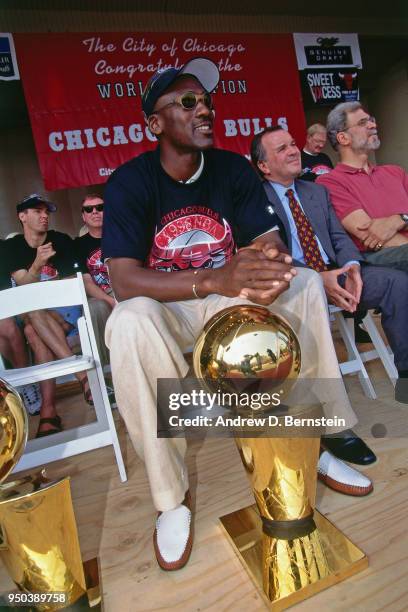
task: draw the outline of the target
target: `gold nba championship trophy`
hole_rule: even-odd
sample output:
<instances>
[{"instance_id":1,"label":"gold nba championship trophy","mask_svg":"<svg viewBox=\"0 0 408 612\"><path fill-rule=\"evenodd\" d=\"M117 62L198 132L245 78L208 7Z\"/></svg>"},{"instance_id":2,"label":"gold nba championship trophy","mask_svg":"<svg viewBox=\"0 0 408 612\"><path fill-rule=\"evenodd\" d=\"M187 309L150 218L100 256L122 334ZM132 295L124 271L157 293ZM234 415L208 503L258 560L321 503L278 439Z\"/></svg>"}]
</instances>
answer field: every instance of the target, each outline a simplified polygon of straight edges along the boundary
<instances>
[{"instance_id":1,"label":"gold nba championship trophy","mask_svg":"<svg viewBox=\"0 0 408 612\"><path fill-rule=\"evenodd\" d=\"M69 477L52 482L46 479L44 470L34 475L0 485L0 556L11 578L19 590L2 595L2 605L26 609L53 610L64 608L84 610L88 608L99 609L101 601L97 558L82 564L81 555L70 490ZM0 378L0 482L4 481L17 463L25 448L28 428L26 412L19 394Z\"/></svg>"},{"instance_id":2,"label":"gold nba championship trophy","mask_svg":"<svg viewBox=\"0 0 408 612\"><path fill-rule=\"evenodd\" d=\"M316 401L268 407L264 416L273 420L274 427L248 434L248 429L235 431L236 441L242 461L252 486L256 504L222 517L221 523L237 555L272 610L283 610L368 567L367 557L331 523L315 509L317 466L319 457L320 435L304 428L296 434L293 427L285 429L285 416L317 419L323 414L320 403ZM211 393L222 392L236 394L245 391L278 391L285 398L296 381L301 369L301 350L295 333L285 320L256 305L231 307L217 313L206 325L194 349L194 371ZM255 417L254 409L232 407L235 413ZM271 431L279 431L279 437L271 437Z\"/></svg>"}]
</instances>

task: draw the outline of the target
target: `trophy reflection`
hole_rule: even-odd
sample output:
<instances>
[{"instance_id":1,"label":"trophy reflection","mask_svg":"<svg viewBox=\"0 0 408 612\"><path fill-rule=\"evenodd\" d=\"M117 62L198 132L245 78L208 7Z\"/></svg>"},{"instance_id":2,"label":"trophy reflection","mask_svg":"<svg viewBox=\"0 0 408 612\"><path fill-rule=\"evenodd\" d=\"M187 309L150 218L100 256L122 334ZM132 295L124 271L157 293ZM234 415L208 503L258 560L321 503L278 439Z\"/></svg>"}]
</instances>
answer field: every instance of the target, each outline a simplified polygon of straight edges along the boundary
<instances>
[{"instance_id":1,"label":"trophy reflection","mask_svg":"<svg viewBox=\"0 0 408 612\"><path fill-rule=\"evenodd\" d=\"M322 407L317 400L266 408L265 413L275 415L273 432L279 431L279 437L269 429L252 433L235 430L235 440L257 504L220 518L221 523L235 551L271 609L282 610L368 567L367 557L333 525L315 509L320 437L311 429L291 430L290 437L285 429L285 414L316 419L322 415ZM289 395L301 370L301 348L294 332L286 320L256 305L230 307L218 313L206 324L194 350L194 371L211 393L222 392L231 394L279 391L284 399ZM253 409L230 406L232 410L246 416L255 416Z\"/></svg>"},{"instance_id":2,"label":"trophy reflection","mask_svg":"<svg viewBox=\"0 0 408 612\"><path fill-rule=\"evenodd\" d=\"M98 568L96 558L83 564L81 555L68 477L52 482L47 479L44 471L10 482L4 483L23 453L27 440L28 425L26 412L19 394L0 378L0 483L0 529L0 556L11 578L21 592L18 598L11 593L2 598L8 607L13 607L13 600L30 609L53 610L69 607L73 609L84 609L88 607L99 607L100 600Z\"/></svg>"}]
</instances>

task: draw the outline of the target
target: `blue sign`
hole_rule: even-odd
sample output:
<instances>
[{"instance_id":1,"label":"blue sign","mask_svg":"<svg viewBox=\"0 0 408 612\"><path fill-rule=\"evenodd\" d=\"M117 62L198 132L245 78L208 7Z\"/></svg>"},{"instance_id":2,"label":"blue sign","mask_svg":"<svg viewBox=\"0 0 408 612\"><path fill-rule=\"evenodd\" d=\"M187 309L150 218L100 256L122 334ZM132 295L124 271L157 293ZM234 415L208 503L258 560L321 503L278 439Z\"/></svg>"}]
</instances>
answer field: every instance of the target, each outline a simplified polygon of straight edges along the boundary
<instances>
[{"instance_id":1,"label":"blue sign","mask_svg":"<svg viewBox=\"0 0 408 612\"><path fill-rule=\"evenodd\" d=\"M0 34L0 80L15 80L20 78L18 69L12 35L6 33L4 34Z\"/></svg>"}]
</instances>

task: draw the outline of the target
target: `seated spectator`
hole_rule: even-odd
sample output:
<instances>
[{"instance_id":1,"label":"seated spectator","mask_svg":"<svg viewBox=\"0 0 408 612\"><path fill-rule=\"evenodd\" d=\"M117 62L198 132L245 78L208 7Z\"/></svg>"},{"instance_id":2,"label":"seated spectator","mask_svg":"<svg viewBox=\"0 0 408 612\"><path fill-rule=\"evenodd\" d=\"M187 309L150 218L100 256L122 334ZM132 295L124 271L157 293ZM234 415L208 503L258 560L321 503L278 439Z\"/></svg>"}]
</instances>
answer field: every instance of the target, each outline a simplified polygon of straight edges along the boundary
<instances>
[{"instance_id":1,"label":"seated spectator","mask_svg":"<svg viewBox=\"0 0 408 612\"><path fill-rule=\"evenodd\" d=\"M251 150L253 162L264 177L264 188L274 211L280 219L286 235L285 241L294 260L319 272L329 301L348 312L355 312L358 308L369 309L378 307L381 311L382 325L394 354L395 364L399 373L395 394L397 401L408 403L405 380L408 376L408 274L402 271L366 264L358 250L342 227L333 210L327 191L322 186L297 180L301 164L300 153L291 135L280 127L270 128L255 136Z\"/></svg>"},{"instance_id":2,"label":"seated spectator","mask_svg":"<svg viewBox=\"0 0 408 612\"><path fill-rule=\"evenodd\" d=\"M301 159L302 169L300 177L302 180L306 180L314 182L318 177L329 172L333 169L333 165L328 155L321 153L327 142L327 136L326 127L318 122L310 126L307 130L307 136L305 145L301 153ZM362 324L363 319L366 315L366 311L361 311L351 314L347 312L345 316L354 319L354 327L355 341L358 343L370 343L371 339L368 333L363 329Z\"/></svg>"},{"instance_id":3,"label":"seated spectator","mask_svg":"<svg viewBox=\"0 0 408 612\"><path fill-rule=\"evenodd\" d=\"M3 319L0 320L0 355L14 368L22 368L28 366L26 347L22 332L19 328L14 317ZM28 414L34 415L39 413L42 401L41 393L38 383L33 384L28 384L17 388L22 398ZM11 287L10 277L7 270L7 252L6 243L0 239L0 291Z\"/></svg>"},{"instance_id":4,"label":"seated spectator","mask_svg":"<svg viewBox=\"0 0 408 612\"><path fill-rule=\"evenodd\" d=\"M28 366L26 348L22 333L13 317L0 320L0 355L14 368L22 368ZM26 409L29 414L34 415L38 414L40 411L42 400L41 392L38 383L33 383L17 387L17 390L20 394Z\"/></svg>"},{"instance_id":5,"label":"seated spectator","mask_svg":"<svg viewBox=\"0 0 408 612\"><path fill-rule=\"evenodd\" d=\"M54 279L63 276L73 275L74 269L72 240L65 234L48 229L50 213L56 210L56 206L37 194L32 194L17 205L17 211L24 233L10 239L7 244L10 273L15 284L20 285ZM24 332L33 351L36 363L43 363L58 358L72 357L72 352L65 337L73 327L80 313L80 308L69 308L58 312L45 310L25 313L22 318L25 325ZM42 395L41 417L37 437L61 431L62 427L60 417L56 414L55 399L55 381L47 380L40 383ZM86 401L91 404L92 398L86 373L80 371L76 376L81 385Z\"/></svg>"},{"instance_id":6,"label":"seated spectator","mask_svg":"<svg viewBox=\"0 0 408 612\"><path fill-rule=\"evenodd\" d=\"M307 129L306 143L301 153L301 163L302 167L301 176L303 180L315 181L318 176L328 173L334 167L328 155L322 153L322 149L326 146L327 135L325 126L319 123L315 123Z\"/></svg>"},{"instance_id":7,"label":"seated spectator","mask_svg":"<svg viewBox=\"0 0 408 612\"><path fill-rule=\"evenodd\" d=\"M103 219L103 199L97 195L90 194L86 196L82 203L82 219L87 230L83 235L74 239L74 249L76 261L83 275L86 292L89 299L89 306L100 358L102 365L109 364L109 352L104 341L104 335L106 322L116 302L113 295L107 268L101 259L101 242Z\"/></svg>"},{"instance_id":8,"label":"seated spectator","mask_svg":"<svg viewBox=\"0 0 408 612\"><path fill-rule=\"evenodd\" d=\"M380 147L376 120L365 111L359 102L349 102L337 105L328 115L327 124L328 136L332 145L339 153L341 161L331 173L319 177L317 182L326 187L329 191L334 208L343 226L352 237L359 250L363 253L365 260L375 265L388 266L408 272L408 176L404 169L395 165L371 165L368 159L369 154Z\"/></svg>"},{"instance_id":9,"label":"seated spectator","mask_svg":"<svg viewBox=\"0 0 408 612\"><path fill-rule=\"evenodd\" d=\"M119 408L137 453L145 462L154 503L158 513L154 535L154 547L158 563L164 570L178 570L187 563L193 544L192 518L187 467L185 463L186 439L157 438L157 378L179 379L187 375L189 368L183 354L195 341L206 322L224 308L240 304L261 303L288 319L298 335L306 368L302 368L302 376L315 378L341 379L327 321L325 296L318 275L309 269L294 269L277 232L277 218L268 212L268 203L259 181L245 158L234 153L213 148L213 105L210 93L218 83L219 73L215 64L206 58L193 58L180 69L171 68L155 72L143 93L142 106L150 131L158 138L160 146L129 161L115 170L106 186L103 237L103 253L108 262L111 283L118 301L107 323L106 339L110 349L113 376ZM326 454L319 464L326 483L350 494L364 495L372 490L371 481L333 457L326 463ZM324 411L356 423L345 388L339 383L324 402ZM246 247L236 253L236 245Z\"/></svg>"}]
</instances>

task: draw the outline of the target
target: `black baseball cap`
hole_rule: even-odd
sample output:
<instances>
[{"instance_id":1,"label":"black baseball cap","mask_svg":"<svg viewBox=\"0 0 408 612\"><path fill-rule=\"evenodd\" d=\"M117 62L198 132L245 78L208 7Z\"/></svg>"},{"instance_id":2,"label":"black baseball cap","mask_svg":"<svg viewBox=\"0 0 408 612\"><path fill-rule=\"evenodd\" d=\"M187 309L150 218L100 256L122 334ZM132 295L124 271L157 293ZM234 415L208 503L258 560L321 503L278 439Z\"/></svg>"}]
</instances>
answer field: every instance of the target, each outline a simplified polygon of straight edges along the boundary
<instances>
[{"instance_id":1,"label":"black baseball cap","mask_svg":"<svg viewBox=\"0 0 408 612\"><path fill-rule=\"evenodd\" d=\"M214 90L218 83L219 79L219 70L215 63L206 58L197 57L190 60L180 69L172 67L163 70L159 70L151 77L146 86L142 96L142 108L147 118L152 114L156 102L179 76L186 75L190 75L196 78L203 87L205 91L210 92Z\"/></svg>"},{"instance_id":2,"label":"black baseball cap","mask_svg":"<svg viewBox=\"0 0 408 612\"><path fill-rule=\"evenodd\" d=\"M58 209L52 202L48 201L43 197L37 194L31 194L23 199L16 207L17 213L23 212L25 210L31 208L35 208L41 204L46 205L49 212L54 212Z\"/></svg>"}]
</instances>

